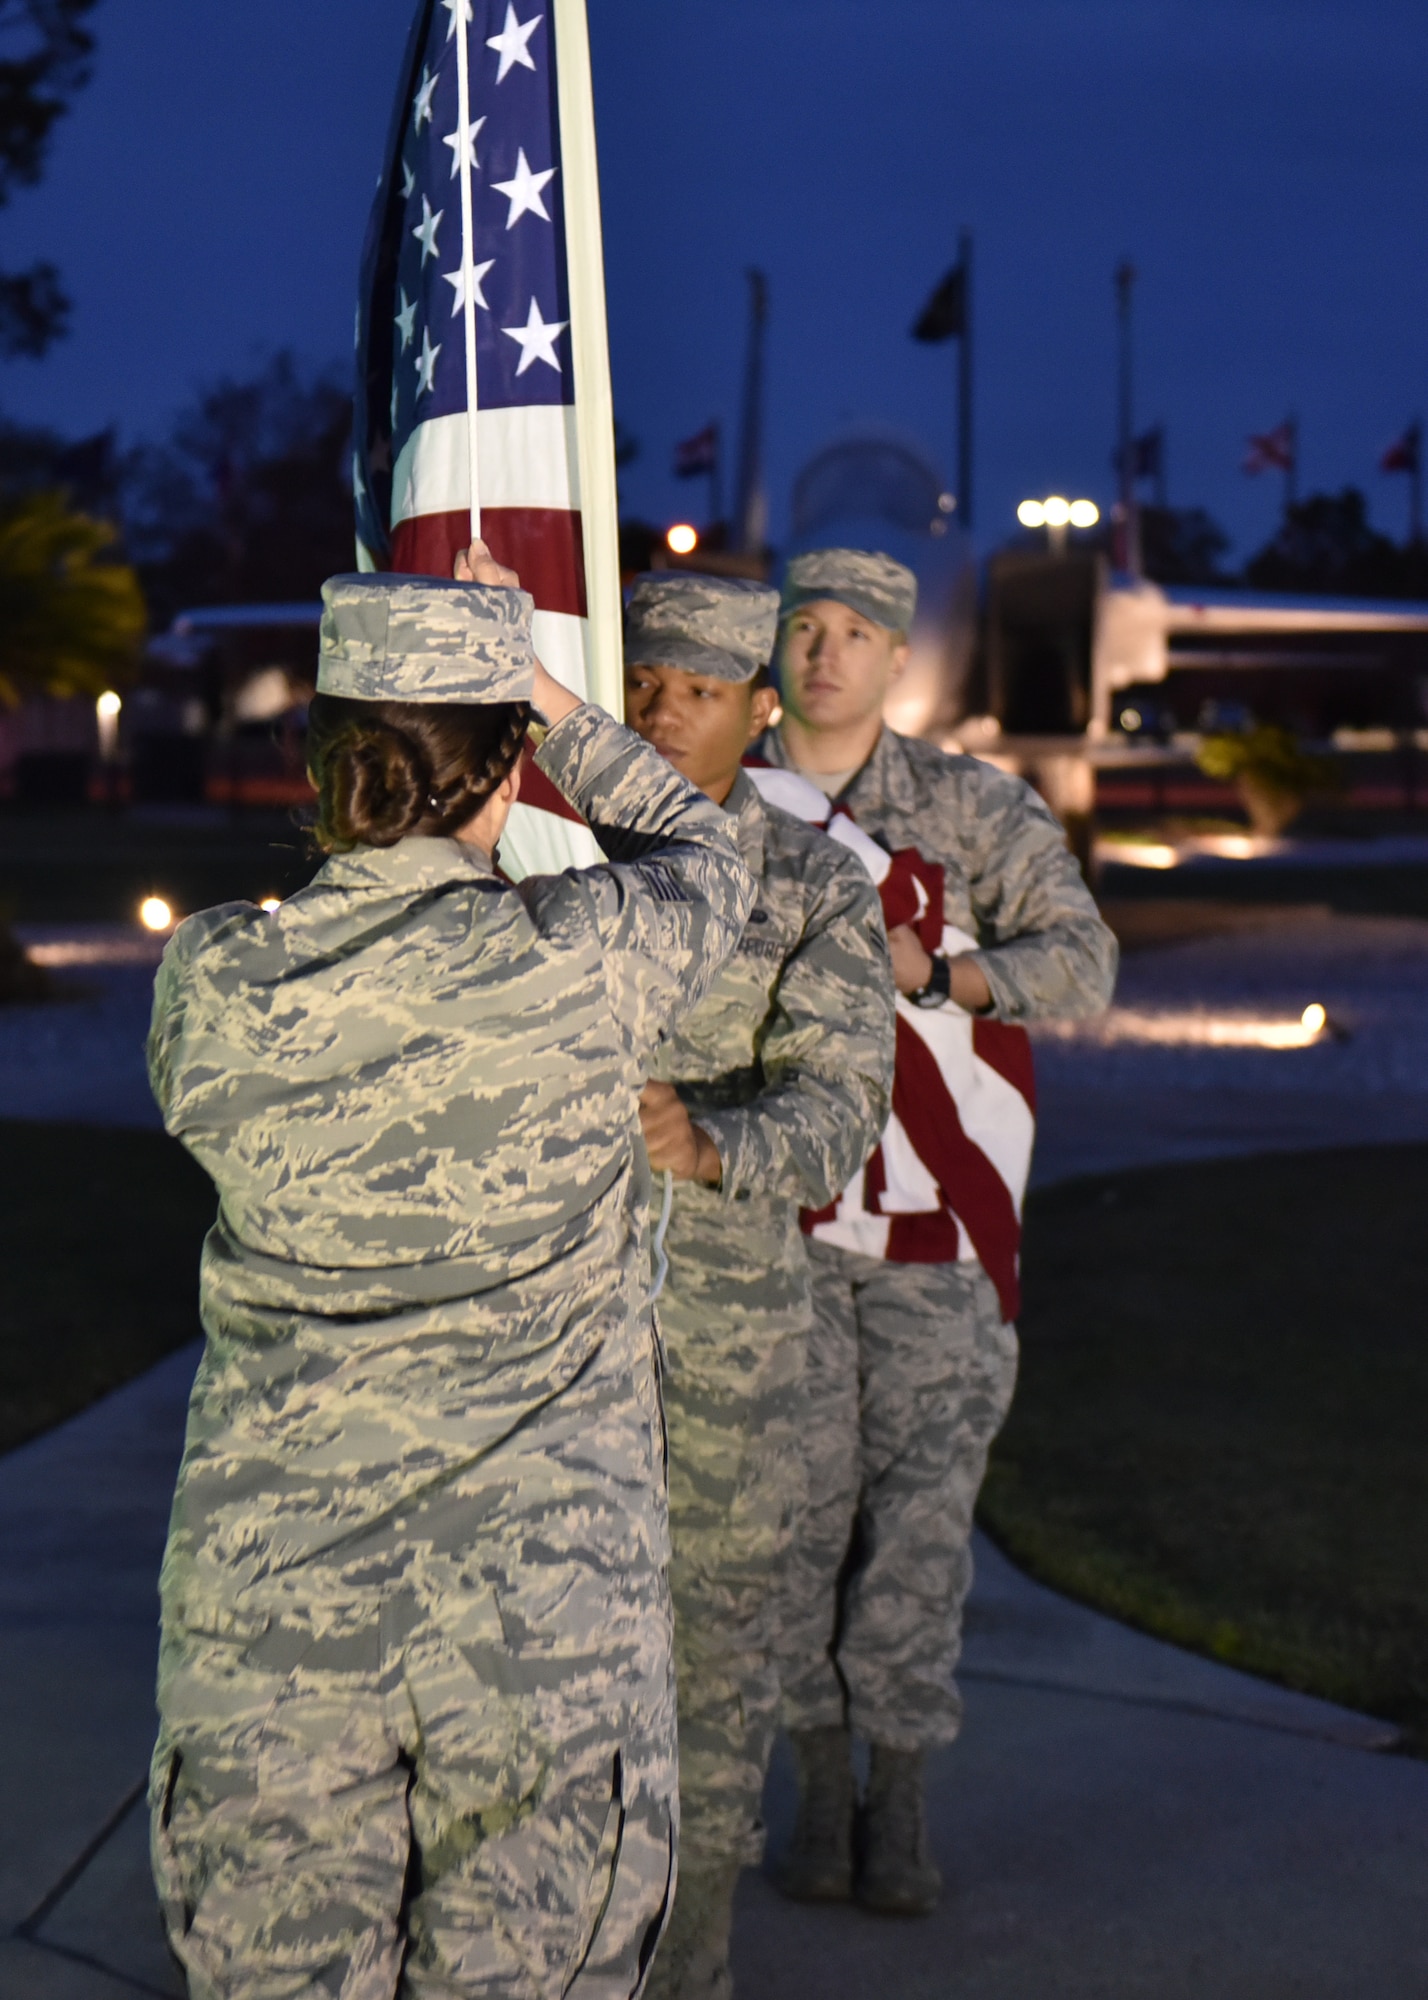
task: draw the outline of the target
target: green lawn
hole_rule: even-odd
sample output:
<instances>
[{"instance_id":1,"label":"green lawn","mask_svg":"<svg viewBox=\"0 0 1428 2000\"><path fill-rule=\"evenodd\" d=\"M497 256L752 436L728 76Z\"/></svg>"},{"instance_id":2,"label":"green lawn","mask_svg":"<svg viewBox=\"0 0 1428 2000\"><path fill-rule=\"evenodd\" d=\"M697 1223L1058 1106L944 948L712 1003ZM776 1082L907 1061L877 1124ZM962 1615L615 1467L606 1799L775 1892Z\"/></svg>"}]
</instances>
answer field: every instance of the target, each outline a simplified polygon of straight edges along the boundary
<instances>
[{"instance_id":1,"label":"green lawn","mask_svg":"<svg viewBox=\"0 0 1428 2000\"><path fill-rule=\"evenodd\" d=\"M0 1449L5 1449L64 1419L198 1335L197 1268L200 1245L217 1206L212 1185L175 1142L158 1133L2 1121L0 1133Z\"/></svg>"},{"instance_id":2,"label":"green lawn","mask_svg":"<svg viewBox=\"0 0 1428 2000\"><path fill-rule=\"evenodd\" d=\"M1000 1545L1035 1576L1128 1622L1245 1669L1400 1723L1412 1748L1428 1755L1428 1147L1393 1146L1170 1167L1081 1181L1033 1197L1027 1222L1022 1384L983 1491L981 1518Z\"/></svg>"}]
</instances>

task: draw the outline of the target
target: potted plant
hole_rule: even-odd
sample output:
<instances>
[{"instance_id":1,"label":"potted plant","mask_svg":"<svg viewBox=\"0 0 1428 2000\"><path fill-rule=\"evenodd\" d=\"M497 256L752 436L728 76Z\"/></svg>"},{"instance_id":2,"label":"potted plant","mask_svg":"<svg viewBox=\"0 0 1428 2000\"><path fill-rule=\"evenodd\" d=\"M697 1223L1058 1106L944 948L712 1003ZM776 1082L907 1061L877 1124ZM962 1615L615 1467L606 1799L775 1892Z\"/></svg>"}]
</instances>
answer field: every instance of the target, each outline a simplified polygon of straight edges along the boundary
<instances>
[{"instance_id":1,"label":"potted plant","mask_svg":"<svg viewBox=\"0 0 1428 2000\"><path fill-rule=\"evenodd\" d=\"M1214 779L1233 783L1255 833L1272 837L1285 832L1313 797L1338 788L1339 772L1330 759L1307 752L1289 730L1274 724L1251 724L1239 730L1211 733L1202 738L1197 754L1199 768Z\"/></svg>"}]
</instances>

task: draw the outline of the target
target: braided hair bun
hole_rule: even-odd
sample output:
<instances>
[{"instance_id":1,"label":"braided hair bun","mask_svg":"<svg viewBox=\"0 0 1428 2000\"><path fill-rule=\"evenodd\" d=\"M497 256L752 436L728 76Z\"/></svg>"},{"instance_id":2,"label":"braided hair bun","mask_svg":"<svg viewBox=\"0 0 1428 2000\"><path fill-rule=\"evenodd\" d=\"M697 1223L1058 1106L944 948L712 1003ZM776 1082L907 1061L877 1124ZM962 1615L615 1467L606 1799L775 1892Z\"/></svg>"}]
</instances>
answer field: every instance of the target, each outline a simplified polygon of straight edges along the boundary
<instances>
[{"instance_id":1,"label":"braided hair bun","mask_svg":"<svg viewBox=\"0 0 1428 2000\"><path fill-rule=\"evenodd\" d=\"M474 816L508 776L520 757L530 720L529 703L485 704L374 702L319 693L310 704L307 749L308 772L319 797L314 836L324 852L347 852L358 846L391 847L411 833L450 838Z\"/></svg>"}]
</instances>

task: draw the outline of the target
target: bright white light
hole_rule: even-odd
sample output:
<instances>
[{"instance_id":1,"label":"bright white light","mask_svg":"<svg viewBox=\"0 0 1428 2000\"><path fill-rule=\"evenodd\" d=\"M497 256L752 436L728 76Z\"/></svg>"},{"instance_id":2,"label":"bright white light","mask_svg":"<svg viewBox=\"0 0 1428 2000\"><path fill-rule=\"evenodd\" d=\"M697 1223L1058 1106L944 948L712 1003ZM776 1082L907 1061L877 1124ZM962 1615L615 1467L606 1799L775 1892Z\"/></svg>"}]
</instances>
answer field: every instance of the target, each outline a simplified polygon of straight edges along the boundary
<instances>
[{"instance_id":1,"label":"bright white light","mask_svg":"<svg viewBox=\"0 0 1428 2000\"><path fill-rule=\"evenodd\" d=\"M1323 1031L1327 1023L1327 1012L1321 1003L1311 1003L1304 1011L1301 1017L1301 1026L1310 1036L1316 1036Z\"/></svg>"},{"instance_id":2,"label":"bright white light","mask_svg":"<svg viewBox=\"0 0 1428 2000\"><path fill-rule=\"evenodd\" d=\"M96 701L96 713L101 721L112 720L119 716L122 706L121 696L112 691L105 691L99 695Z\"/></svg>"},{"instance_id":3,"label":"bright white light","mask_svg":"<svg viewBox=\"0 0 1428 2000\"><path fill-rule=\"evenodd\" d=\"M1088 529L1095 526L1100 518L1100 510L1094 502L1082 499L1071 503L1069 511L1069 521L1071 526L1078 529Z\"/></svg>"},{"instance_id":4,"label":"bright white light","mask_svg":"<svg viewBox=\"0 0 1428 2000\"><path fill-rule=\"evenodd\" d=\"M1017 511L1017 518L1020 524L1029 529L1039 528L1045 524L1045 515L1043 505L1040 501L1026 500L1019 504Z\"/></svg>"},{"instance_id":5,"label":"bright white light","mask_svg":"<svg viewBox=\"0 0 1428 2000\"><path fill-rule=\"evenodd\" d=\"M141 903L139 911L140 923L151 932L163 932L172 929L175 920L172 908L165 900L157 896L150 896Z\"/></svg>"},{"instance_id":6,"label":"bright white light","mask_svg":"<svg viewBox=\"0 0 1428 2000\"><path fill-rule=\"evenodd\" d=\"M1320 1009L1310 1008L1302 1020L1279 1020L1191 1013L1154 1013L1113 1007L1108 1014L1088 1023L1057 1022L1045 1024L1037 1033L1065 1041L1090 1040L1102 1045L1122 1044L1278 1050L1305 1049L1320 1040L1325 1023L1312 1024L1309 1017Z\"/></svg>"},{"instance_id":7,"label":"bright white light","mask_svg":"<svg viewBox=\"0 0 1428 2000\"><path fill-rule=\"evenodd\" d=\"M1121 711L1120 719L1121 725L1128 732L1138 731L1142 726L1143 719L1140 711L1132 707L1128 707Z\"/></svg>"},{"instance_id":8,"label":"bright white light","mask_svg":"<svg viewBox=\"0 0 1428 2000\"><path fill-rule=\"evenodd\" d=\"M260 900L259 907L265 913L270 915L281 909L281 899L275 896L268 896Z\"/></svg>"},{"instance_id":9,"label":"bright white light","mask_svg":"<svg viewBox=\"0 0 1428 2000\"><path fill-rule=\"evenodd\" d=\"M1100 859L1118 864L1161 870L1171 869L1179 865L1180 855L1176 848L1167 844L1119 842L1105 842L1100 851Z\"/></svg>"},{"instance_id":10,"label":"bright white light","mask_svg":"<svg viewBox=\"0 0 1428 2000\"><path fill-rule=\"evenodd\" d=\"M1068 525L1071 519L1071 505L1063 496L1053 495L1044 500L1042 512L1045 525L1052 528L1062 528Z\"/></svg>"},{"instance_id":11,"label":"bright white light","mask_svg":"<svg viewBox=\"0 0 1428 2000\"><path fill-rule=\"evenodd\" d=\"M666 535L667 544L672 552L679 555L689 555L699 546L699 536L697 530L691 525L682 523L671 526Z\"/></svg>"}]
</instances>

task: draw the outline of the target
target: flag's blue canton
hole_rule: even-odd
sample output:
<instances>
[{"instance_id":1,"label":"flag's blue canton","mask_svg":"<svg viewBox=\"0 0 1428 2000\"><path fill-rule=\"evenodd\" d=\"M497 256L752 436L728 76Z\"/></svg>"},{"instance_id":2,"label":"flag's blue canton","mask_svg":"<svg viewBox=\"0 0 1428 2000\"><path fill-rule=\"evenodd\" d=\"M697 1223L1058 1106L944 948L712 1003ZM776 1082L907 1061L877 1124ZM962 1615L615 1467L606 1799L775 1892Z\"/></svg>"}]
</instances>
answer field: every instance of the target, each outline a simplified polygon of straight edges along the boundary
<instances>
[{"instance_id":1,"label":"flag's blue canton","mask_svg":"<svg viewBox=\"0 0 1428 2000\"><path fill-rule=\"evenodd\" d=\"M470 15L470 96L476 168L472 178L478 345L478 406L484 408L573 401L568 334L569 315L553 40L537 0L464 0ZM457 52L452 19L462 0L444 0L433 11L422 67L395 170L403 208L394 309L393 457L419 423L466 408Z\"/></svg>"}]
</instances>

